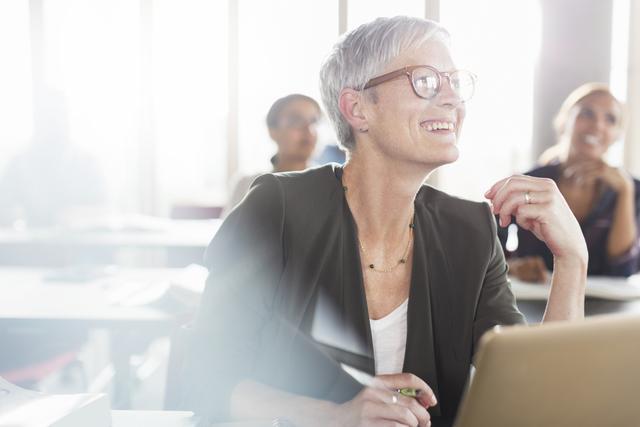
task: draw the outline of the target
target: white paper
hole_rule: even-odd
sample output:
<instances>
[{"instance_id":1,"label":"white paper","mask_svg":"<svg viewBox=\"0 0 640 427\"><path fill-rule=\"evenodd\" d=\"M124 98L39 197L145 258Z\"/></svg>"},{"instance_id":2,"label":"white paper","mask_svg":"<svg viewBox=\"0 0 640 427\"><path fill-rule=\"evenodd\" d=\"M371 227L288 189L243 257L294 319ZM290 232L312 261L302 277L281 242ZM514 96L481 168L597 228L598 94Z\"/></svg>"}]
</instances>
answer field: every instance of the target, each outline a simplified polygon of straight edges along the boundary
<instances>
[{"instance_id":1,"label":"white paper","mask_svg":"<svg viewBox=\"0 0 640 427\"><path fill-rule=\"evenodd\" d=\"M588 277L586 288L586 296L596 298L612 300L631 300L640 298L640 275L635 275L628 278L597 276ZM512 289L517 300L547 300L551 288L550 284L540 284L524 282L514 278L510 278Z\"/></svg>"},{"instance_id":2,"label":"white paper","mask_svg":"<svg viewBox=\"0 0 640 427\"><path fill-rule=\"evenodd\" d=\"M36 392L18 387L0 377L0 426L11 427L111 427L111 417L109 401L107 396L103 394L81 394L55 395Z\"/></svg>"}]
</instances>

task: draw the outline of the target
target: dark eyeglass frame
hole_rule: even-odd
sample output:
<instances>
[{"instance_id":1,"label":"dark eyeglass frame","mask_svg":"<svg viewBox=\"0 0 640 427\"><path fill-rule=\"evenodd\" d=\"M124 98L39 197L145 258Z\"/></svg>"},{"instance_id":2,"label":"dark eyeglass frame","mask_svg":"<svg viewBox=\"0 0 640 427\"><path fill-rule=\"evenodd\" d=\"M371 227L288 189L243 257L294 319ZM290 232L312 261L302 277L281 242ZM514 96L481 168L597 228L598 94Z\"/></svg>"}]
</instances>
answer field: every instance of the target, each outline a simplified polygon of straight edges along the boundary
<instances>
[{"instance_id":1,"label":"dark eyeglass frame","mask_svg":"<svg viewBox=\"0 0 640 427\"><path fill-rule=\"evenodd\" d=\"M402 75L406 75L416 96L425 99L431 99L438 95L441 89L443 77L447 79L450 86L451 86L451 75L458 72L464 72L469 74L473 80L474 89L468 99L463 99L462 102L465 102L472 98L475 91L475 84L477 80L477 76L472 72L465 70L456 70L449 72L442 72L434 67L427 65L414 65L412 66L407 66L373 78L368 81L363 88L363 90L373 87L394 79ZM437 89L432 97L426 97L419 94L415 86L415 82L413 78L413 74L416 69L423 69L426 68L432 71L437 75L438 79Z\"/></svg>"}]
</instances>

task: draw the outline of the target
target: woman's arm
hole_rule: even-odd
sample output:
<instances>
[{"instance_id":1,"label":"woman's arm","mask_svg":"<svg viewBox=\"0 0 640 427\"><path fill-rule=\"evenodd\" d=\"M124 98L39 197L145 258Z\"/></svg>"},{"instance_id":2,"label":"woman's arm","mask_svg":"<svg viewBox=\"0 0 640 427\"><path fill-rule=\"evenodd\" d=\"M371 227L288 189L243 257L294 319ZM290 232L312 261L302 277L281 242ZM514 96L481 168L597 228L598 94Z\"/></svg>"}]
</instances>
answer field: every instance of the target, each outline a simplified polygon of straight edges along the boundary
<instances>
[{"instance_id":1,"label":"woman's arm","mask_svg":"<svg viewBox=\"0 0 640 427\"><path fill-rule=\"evenodd\" d=\"M261 336L272 315L272 304L285 261L282 240L284 216L283 191L276 177L266 176L257 181L240 206L229 215L216 234L205 255L205 263L209 269L209 275L195 322L189 350L185 361L184 380L185 392L184 407L195 412L208 422L229 419L229 393L238 380L253 376L258 357L263 352Z\"/></svg>"},{"instance_id":2,"label":"woman's arm","mask_svg":"<svg viewBox=\"0 0 640 427\"><path fill-rule=\"evenodd\" d=\"M614 210L612 223L607 242L607 254L609 259L619 258L629 251L637 242L637 233L635 195L635 190L633 180L621 186L617 193L617 198Z\"/></svg>"},{"instance_id":3,"label":"woman's arm","mask_svg":"<svg viewBox=\"0 0 640 427\"><path fill-rule=\"evenodd\" d=\"M500 226L508 226L511 216L515 216L517 224L521 227L532 232L535 236L546 244L554 256L554 270L552 278L552 286L543 321L581 319L584 315L584 300L588 255L586 244L579 225L553 180L519 175L503 179L492 186L485 196L492 201L494 214L500 214Z\"/></svg>"},{"instance_id":4,"label":"woman's arm","mask_svg":"<svg viewBox=\"0 0 640 427\"><path fill-rule=\"evenodd\" d=\"M576 255L572 256L554 257L554 268L551 281L552 285L545 312L542 321L546 322L560 320L568 320L584 318L584 305L587 269L587 256Z\"/></svg>"},{"instance_id":5,"label":"woman's arm","mask_svg":"<svg viewBox=\"0 0 640 427\"><path fill-rule=\"evenodd\" d=\"M627 172L620 168L613 167L602 161L587 161L575 165L566 171L575 179L585 182L601 182L614 191L617 195L606 245L606 251L609 267L605 274L629 276L635 272L640 254L638 238L638 212L636 188L635 182Z\"/></svg>"}]
</instances>

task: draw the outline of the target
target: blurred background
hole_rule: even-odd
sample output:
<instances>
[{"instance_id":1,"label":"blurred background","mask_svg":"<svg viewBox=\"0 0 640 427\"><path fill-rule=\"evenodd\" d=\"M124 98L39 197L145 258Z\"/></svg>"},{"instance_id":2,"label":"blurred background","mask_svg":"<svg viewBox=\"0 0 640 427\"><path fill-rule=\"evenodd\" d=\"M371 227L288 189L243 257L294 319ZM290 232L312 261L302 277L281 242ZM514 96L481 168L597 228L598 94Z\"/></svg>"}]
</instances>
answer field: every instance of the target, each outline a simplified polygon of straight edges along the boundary
<instances>
[{"instance_id":1,"label":"blurred background","mask_svg":"<svg viewBox=\"0 0 640 427\"><path fill-rule=\"evenodd\" d=\"M1 0L0 5L0 305L0 375L29 388L52 391L107 391L115 408L171 408L172 361L180 357L180 326L188 321L196 308L206 272L199 264L204 250L215 233L237 177L271 170L276 148L264 120L274 100L295 92L319 100L318 75L320 65L339 35L379 16L410 15L438 20L450 31L457 66L478 74L477 90L467 109L459 161L436 172L429 182L450 193L479 201L494 180L533 168L536 158L556 141L551 122L565 97L580 84L591 81L609 83L614 94L627 105L628 127L624 138L609 150L609 162L640 176L640 1L622 0L303 0ZM316 123L317 143L308 165L321 164L337 140L325 115Z\"/></svg>"}]
</instances>

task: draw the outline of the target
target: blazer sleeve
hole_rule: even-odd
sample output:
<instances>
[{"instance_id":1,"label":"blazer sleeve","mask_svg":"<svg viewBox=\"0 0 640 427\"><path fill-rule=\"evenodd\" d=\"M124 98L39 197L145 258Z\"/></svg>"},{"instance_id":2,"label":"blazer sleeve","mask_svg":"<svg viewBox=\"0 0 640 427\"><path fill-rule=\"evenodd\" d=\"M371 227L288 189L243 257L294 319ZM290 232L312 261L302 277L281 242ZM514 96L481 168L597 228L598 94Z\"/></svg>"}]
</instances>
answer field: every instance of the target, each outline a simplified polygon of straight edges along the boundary
<instances>
[{"instance_id":1,"label":"blazer sleeve","mask_svg":"<svg viewBox=\"0 0 640 427\"><path fill-rule=\"evenodd\" d=\"M515 297L513 294L507 274L508 270L503 251L497 236L495 220L488 206L486 206L488 220L491 232L490 236L492 240L491 247L491 253L477 304L473 329L474 353L477 348L478 341L486 331L497 325L509 325L525 323L524 317L517 308Z\"/></svg>"},{"instance_id":2,"label":"blazer sleeve","mask_svg":"<svg viewBox=\"0 0 640 427\"><path fill-rule=\"evenodd\" d=\"M285 258L283 239L284 215L284 199L282 187L278 179L268 174L257 179L240 205L231 212L208 247L205 256L205 263L209 270L209 275L198 313L195 320L190 344L184 366L185 389L182 406L208 421L229 419L230 392L241 379L251 377L260 351L261 333L271 317L274 297L283 269Z\"/></svg>"}]
</instances>

